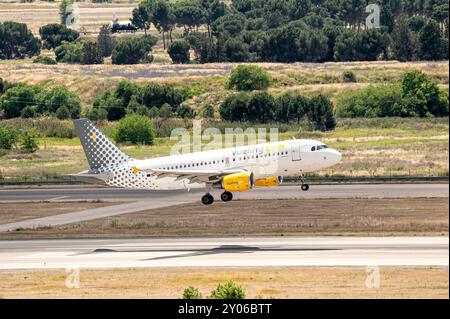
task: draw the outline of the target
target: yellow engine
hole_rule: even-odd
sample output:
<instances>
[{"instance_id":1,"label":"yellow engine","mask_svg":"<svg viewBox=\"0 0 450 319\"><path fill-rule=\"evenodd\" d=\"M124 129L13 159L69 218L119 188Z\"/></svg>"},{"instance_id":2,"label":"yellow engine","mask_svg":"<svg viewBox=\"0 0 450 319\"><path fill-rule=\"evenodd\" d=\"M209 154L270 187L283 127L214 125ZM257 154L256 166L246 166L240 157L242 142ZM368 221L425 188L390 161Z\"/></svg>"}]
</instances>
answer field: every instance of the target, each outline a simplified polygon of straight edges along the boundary
<instances>
[{"instance_id":1,"label":"yellow engine","mask_svg":"<svg viewBox=\"0 0 450 319\"><path fill-rule=\"evenodd\" d=\"M222 186L226 191L233 192L239 192L251 190L254 186L254 178L253 173L249 172L243 172L241 173L237 173L225 176L222 181Z\"/></svg>"},{"instance_id":2,"label":"yellow engine","mask_svg":"<svg viewBox=\"0 0 450 319\"><path fill-rule=\"evenodd\" d=\"M259 179L255 180L255 186L260 187L270 187L277 186L281 184L283 180L283 177L281 176L277 176L279 177L270 177L263 179Z\"/></svg>"}]
</instances>

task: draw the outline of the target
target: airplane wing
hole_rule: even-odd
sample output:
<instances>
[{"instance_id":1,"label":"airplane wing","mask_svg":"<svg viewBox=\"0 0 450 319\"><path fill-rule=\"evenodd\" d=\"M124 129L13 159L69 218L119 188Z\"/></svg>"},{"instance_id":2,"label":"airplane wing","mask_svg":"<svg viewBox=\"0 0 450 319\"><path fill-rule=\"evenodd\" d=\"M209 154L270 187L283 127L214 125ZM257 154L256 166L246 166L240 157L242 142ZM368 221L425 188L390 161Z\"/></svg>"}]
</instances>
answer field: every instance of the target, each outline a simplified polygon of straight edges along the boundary
<instances>
[{"instance_id":1,"label":"airplane wing","mask_svg":"<svg viewBox=\"0 0 450 319\"><path fill-rule=\"evenodd\" d=\"M239 173L245 171L241 169L235 170L197 170L175 170L153 169L141 170L158 178L169 177L174 177L178 180L188 179L190 184L195 183L215 183L221 181L224 176L232 174Z\"/></svg>"}]
</instances>

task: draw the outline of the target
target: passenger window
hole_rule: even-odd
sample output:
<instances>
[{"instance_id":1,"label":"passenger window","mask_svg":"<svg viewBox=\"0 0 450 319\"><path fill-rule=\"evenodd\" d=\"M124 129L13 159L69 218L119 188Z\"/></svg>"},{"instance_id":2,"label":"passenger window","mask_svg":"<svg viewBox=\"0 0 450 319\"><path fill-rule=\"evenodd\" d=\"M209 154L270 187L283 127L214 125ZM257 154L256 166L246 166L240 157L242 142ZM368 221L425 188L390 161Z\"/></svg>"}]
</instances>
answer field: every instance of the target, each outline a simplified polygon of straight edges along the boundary
<instances>
[{"instance_id":1,"label":"passenger window","mask_svg":"<svg viewBox=\"0 0 450 319\"><path fill-rule=\"evenodd\" d=\"M320 146L321 145L317 146L317 150L321 150L323 148Z\"/></svg>"}]
</instances>

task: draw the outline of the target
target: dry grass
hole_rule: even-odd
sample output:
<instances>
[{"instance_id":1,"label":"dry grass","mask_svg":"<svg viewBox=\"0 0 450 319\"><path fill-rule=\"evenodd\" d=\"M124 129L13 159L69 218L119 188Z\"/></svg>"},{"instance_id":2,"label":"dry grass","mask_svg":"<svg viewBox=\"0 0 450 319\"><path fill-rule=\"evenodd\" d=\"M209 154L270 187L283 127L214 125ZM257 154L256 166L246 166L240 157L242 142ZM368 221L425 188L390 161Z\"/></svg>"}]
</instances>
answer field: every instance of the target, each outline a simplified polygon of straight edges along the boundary
<instances>
[{"instance_id":1,"label":"dry grass","mask_svg":"<svg viewBox=\"0 0 450 319\"><path fill-rule=\"evenodd\" d=\"M5 203L7 202L0 203L0 224L5 224L30 219L38 218L55 215L78 211L87 209L103 207L112 205L111 203L95 201L68 202L54 201L48 200L50 201L44 201L20 203Z\"/></svg>"},{"instance_id":2,"label":"dry grass","mask_svg":"<svg viewBox=\"0 0 450 319\"><path fill-rule=\"evenodd\" d=\"M244 288L247 298L408 298L448 298L449 279L448 268L412 268L388 267L380 269L380 288L367 288L365 283L367 278L366 268L352 267L306 268L294 267L276 267L272 268L210 268L184 269L175 268L169 269L125 269L103 270L80 270L80 289L69 289L65 287L66 274L64 270L30 271L0 271L0 297L7 298L180 298L184 288L191 285L197 287L204 296L208 296L213 288L219 283L229 280L233 280Z\"/></svg>"},{"instance_id":3,"label":"dry grass","mask_svg":"<svg viewBox=\"0 0 450 319\"><path fill-rule=\"evenodd\" d=\"M200 236L225 236L248 235L256 236L287 235L341 235L378 236L417 235L423 236L430 235L436 236L448 235L449 215L448 217L449 202L448 198L417 198L385 199L331 199L273 200L261 200L255 201L239 200L226 203L218 202L214 204L214 210L197 203L151 210L65 225L34 230L22 230L18 232L1 233L0 238L5 239L34 238L130 237Z\"/></svg>"}]
</instances>

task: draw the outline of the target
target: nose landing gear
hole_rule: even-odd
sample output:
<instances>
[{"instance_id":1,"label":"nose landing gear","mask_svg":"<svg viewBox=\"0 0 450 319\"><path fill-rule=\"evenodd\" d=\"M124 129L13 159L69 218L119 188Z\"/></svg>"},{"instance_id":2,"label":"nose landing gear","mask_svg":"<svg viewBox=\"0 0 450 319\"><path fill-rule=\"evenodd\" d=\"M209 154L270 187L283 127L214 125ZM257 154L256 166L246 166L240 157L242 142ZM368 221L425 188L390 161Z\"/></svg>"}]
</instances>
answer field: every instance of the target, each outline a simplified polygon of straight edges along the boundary
<instances>
[{"instance_id":1,"label":"nose landing gear","mask_svg":"<svg viewBox=\"0 0 450 319\"><path fill-rule=\"evenodd\" d=\"M301 190L304 191L308 191L309 189L309 185L306 183L305 182L304 176L302 172L301 172L299 176L300 178L301 184L302 182L301 186Z\"/></svg>"}]
</instances>

